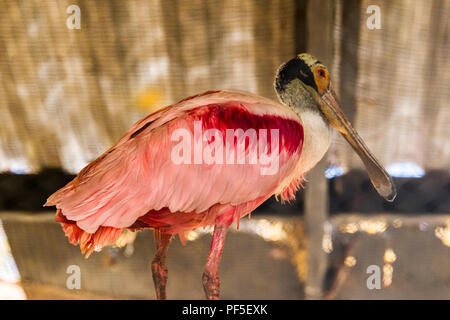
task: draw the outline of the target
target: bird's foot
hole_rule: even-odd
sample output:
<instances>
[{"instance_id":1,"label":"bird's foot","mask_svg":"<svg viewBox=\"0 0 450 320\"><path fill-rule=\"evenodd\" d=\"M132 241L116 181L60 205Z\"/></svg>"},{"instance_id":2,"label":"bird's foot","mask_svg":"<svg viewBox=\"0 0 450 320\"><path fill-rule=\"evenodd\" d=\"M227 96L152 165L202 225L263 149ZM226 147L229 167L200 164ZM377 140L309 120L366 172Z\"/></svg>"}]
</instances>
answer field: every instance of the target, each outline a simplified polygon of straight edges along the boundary
<instances>
[{"instance_id":1,"label":"bird's foot","mask_svg":"<svg viewBox=\"0 0 450 320\"><path fill-rule=\"evenodd\" d=\"M218 275L217 274L213 274L207 271L205 271L202 278L203 284L204 289L206 297L209 300L219 300L220 288L220 280Z\"/></svg>"}]
</instances>

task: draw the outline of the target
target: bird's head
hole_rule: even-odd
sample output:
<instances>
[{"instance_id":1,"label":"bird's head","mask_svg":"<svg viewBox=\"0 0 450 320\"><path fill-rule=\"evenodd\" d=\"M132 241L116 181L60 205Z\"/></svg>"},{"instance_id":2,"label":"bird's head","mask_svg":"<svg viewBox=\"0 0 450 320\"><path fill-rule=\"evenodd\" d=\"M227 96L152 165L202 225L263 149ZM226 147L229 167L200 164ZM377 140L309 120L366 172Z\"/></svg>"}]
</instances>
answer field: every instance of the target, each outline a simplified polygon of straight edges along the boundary
<instances>
[{"instance_id":1,"label":"bird's head","mask_svg":"<svg viewBox=\"0 0 450 320\"><path fill-rule=\"evenodd\" d=\"M346 139L362 160L367 170L372 183L379 194L389 201L393 201L396 196L396 189L389 175L368 149L361 138L346 117L341 108L335 92L332 86L329 72L326 66L309 54L304 53L297 56L281 66L278 71L275 82L275 88L281 101L299 114L309 109L320 113L327 122L333 127Z\"/></svg>"}]
</instances>

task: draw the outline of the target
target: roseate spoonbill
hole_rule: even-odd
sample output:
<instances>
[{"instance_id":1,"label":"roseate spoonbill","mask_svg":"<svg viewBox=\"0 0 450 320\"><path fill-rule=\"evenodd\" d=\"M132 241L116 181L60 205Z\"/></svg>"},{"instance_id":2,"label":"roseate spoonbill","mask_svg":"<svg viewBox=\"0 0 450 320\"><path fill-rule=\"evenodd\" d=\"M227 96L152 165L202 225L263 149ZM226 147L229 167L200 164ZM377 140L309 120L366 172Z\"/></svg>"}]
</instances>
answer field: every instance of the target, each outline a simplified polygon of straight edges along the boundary
<instances>
[{"instance_id":1,"label":"roseate spoonbill","mask_svg":"<svg viewBox=\"0 0 450 320\"><path fill-rule=\"evenodd\" d=\"M280 67L275 78L275 88L281 103L248 93L228 90L210 91L187 98L151 114L138 122L112 147L84 168L72 181L49 197L45 206L56 205L56 221L60 223L71 243L79 246L87 257L95 248L114 243L124 229L135 230L150 228L155 230L157 251L151 265L157 298L165 299L168 274L166 255L172 237L178 233L182 242L185 234L194 228L214 225L213 237L202 280L206 297L210 299L219 299L219 264L227 230L231 223L248 214L273 194L284 200L293 199L303 177L324 155L330 144L331 128L337 129L352 146L364 163L375 189L389 202L396 197L395 188L388 174L369 151L342 111L332 86L327 68L310 54L300 54ZM260 161L237 161L242 154L249 156L259 149ZM277 156L273 172L264 172L271 164L267 162L269 151ZM203 130L204 134L199 133L195 130Z\"/></svg>"}]
</instances>

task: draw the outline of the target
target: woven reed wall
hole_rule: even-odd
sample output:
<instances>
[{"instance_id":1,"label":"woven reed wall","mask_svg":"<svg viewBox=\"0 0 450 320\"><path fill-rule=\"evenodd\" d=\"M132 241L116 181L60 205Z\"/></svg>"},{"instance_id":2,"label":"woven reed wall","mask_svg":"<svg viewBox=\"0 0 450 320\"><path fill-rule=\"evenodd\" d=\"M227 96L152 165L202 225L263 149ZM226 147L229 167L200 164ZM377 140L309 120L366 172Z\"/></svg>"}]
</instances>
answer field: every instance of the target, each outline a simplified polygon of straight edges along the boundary
<instances>
[{"instance_id":1,"label":"woven reed wall","mask_svg":"<svg viewBox=\"0 0 450 320\"><path fill-rule=\"evenodd\" d=\"M342 12L341 25L336 26L337 30L334 37L339 38L341 49L337 53L340 80L339 85L343 106L350 114L357 129L375 155L386 165L396 162L413 162L426 169L450 170L450 23L448 19L450 12L450 0L418 1L403 0L389 1L362 0L359 8L349 9L349 1L340 0ZM335 144L329 155L331 162L348 168L363 167L362 163L344 140L336 135ZM366 20L370 15L365 11L371 5L379 5L381 12L381 29L370 30L366 25ZM359 28L352 24L356 14L359 18Z\"/></svg>"},{"instance_id":2,"label":"woven reed wall","mask_svg":"<svg viewBox=\"0 0 450 320\"><path fill-rule=\"evenodd\" d=\"M306 32L308 37L314 37L314 30L296 30L296 7L303 1L287 0L244 1L236 0L149 1L139 0L121 1L1 0L0 9L0 171L33 172L48 166L62 167L70 172L76 172L115 142L131 124L158 107L172 103L188 95L215 88L236 88L275 98L272 84L276 67L296 54L298 32ZM448 169L450 161L450 109L447 105L450 97L449 21L450 1L439 0L431 1L358 1L351 11L348 3L336 0L335 39L336 47L333 79L342 94L344 105L366 142L385 165L398 161L413 161L426 169ZM336 138L336 145L329 154L331 162L349 168L362 166L341 138ZM382 30L369 30L366 26L368 4L377 4L381 7ZM81 30L73 30L66 28L67 7L76 3L81 9ZM350 25L355 14L359 17L359 25Z\"/></svg>"},{"instance_id":3,"label":"woven reed wall","mask_svg":"<svg viewBox=\"0 0 450 320\"><path fill-rule=\"evenodd\" d=\"M1 1L0 22L0 159L0 171L36 171L45 166L61 166L70 172L76 172L118 139L132 123L158 107L175 102L185 96L214 88L236 88L256 92L273 97L272 78L279 63L294 55L294 45L290 39L293 32L293 0L272 0L263 2L234 0L154 1L48 1ZM66 27L66 7L75 3L81 8L81 30L71 30Z\"/></svg>"}]
</instances>

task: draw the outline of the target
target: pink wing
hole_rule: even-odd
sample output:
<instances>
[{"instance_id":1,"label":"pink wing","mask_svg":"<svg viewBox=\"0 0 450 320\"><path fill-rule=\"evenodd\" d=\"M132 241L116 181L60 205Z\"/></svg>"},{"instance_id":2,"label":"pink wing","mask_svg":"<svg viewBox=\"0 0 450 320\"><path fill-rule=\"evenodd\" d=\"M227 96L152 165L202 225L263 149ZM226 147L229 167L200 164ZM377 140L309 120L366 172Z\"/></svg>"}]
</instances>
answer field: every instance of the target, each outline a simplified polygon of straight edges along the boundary
<instances>
[{"instance_id":1,"label":"pink wing","mask_svg":"<svg viewBox=\"0 0 450 320\"><path fill-rule=\"evenodd\" d=\"M226 211L227 205L239 206L253 210L248 204L252 202L259 204L275 192L292 193L289 188L291 177L300 157L303 140L303 128L297 115L287 108L270 100L250 94L236 91L215 91L188 98L148 116L135 124L115 145L81 171L76 178L49 198L46 205L56 205L58 212L68 220L75 221L77 226L89 234L93 234L101 227L127 228L149 212L184 213L205 213L211 208L217 208L215 215L220 215L219 207ZM277 170L272 174L262 174L262 169L268 168L268 164L255 163L231 164L224 157L224 163L220 164L215 163L207 164L202 157L201 163L175 163L173 149L180 145L180 140L174 139L179 132L188 132L192 138L192 152L190 160L194 158L195 141L204 150L211 146L212 140L194 137L195 123L200 123L202 130L215 129L223 136L225 145L226 129L260 130L265 128L268 133L264 142L258 134L258 142L268 151L272 148L279 146L279 156ZM236 151L239 138L224 147L224 153ZM246 155L255 151L258 146L247 141L245 148ZM273 129L277 130L278 140L272 140ZM274 141L278 141L278 145L271 145Z\"/></svg>"}]
</instances>

